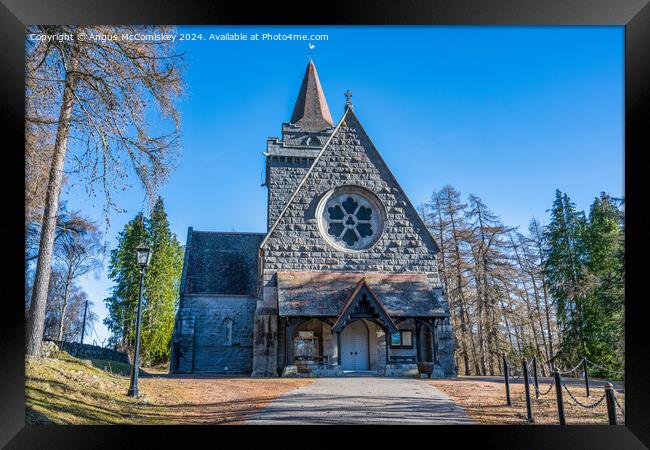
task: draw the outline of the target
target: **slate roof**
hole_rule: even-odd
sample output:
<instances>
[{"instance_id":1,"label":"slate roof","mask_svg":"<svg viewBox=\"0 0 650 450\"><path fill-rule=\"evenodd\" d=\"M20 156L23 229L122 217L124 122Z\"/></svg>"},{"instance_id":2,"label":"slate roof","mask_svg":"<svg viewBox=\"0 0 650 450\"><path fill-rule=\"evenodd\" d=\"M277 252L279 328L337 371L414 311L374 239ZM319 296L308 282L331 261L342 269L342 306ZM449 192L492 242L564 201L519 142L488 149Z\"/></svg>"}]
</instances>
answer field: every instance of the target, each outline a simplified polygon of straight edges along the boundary
<instances>
[{"instance_id":1,"label":"slate roof","mask_svg":"<svg viewBox=\"0 0 650 450\"><path fill-rule=\"evenodd\" d=\"M190 228L186 245L186 256L182 294L209 295L257 295L258 265L258 256L259 246L265 234L259 233L215 232L195 231Z\"/></svg>"},{"instance_id":2,"label":"slate roof","mask_svg":"<svg viewBox=\"0 0 650 450\"><path fill-rule=\"evenodd\" d=\"M393 274L389 273L312 272L277 272L279 312L280 316L339 316L358 282L363 278L391 317L430 317L447 315L438 302L435 294L424 274L414 273Z\"/></svg>"},{"instance_id":3,"label":"slate roof","mask_svg":"<svg viewBox=\"0 0 650 450\"><path fill-rule=\"evenodd\" d=\"M333 121L331 115L314 63L310 60L307 66L298 97L296 101L290 122L301 127L302 131L315 132L321 131L333 125Z\"/></svg>"}]
</instances>

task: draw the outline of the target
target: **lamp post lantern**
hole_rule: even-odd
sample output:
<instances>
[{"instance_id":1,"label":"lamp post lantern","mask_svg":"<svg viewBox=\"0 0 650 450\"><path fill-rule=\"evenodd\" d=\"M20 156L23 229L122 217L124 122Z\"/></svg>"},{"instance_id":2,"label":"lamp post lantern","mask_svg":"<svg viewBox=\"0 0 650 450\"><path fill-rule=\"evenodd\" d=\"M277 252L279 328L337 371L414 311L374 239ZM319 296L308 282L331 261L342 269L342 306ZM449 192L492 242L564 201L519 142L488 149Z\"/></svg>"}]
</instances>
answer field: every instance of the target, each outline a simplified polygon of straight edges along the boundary
<instances>
[{"instance_id":1,"label":"lamp post lantern","mask_svg":"<svg viewBox=\"0 0 650 450\"><path fill-rule=\"evenodd\" d=\"M137 262L140 268L140 280L139 297L137 309L136 326L136 338L133 362L131 370L130 385L127 395L133 397L138 397L138 383L139 361L140 338L141 316L141 311L143 295L143 286L145 271L151 260L152 250L143 243L136 248L136 254Z\"/></svg>"}]
</instances>

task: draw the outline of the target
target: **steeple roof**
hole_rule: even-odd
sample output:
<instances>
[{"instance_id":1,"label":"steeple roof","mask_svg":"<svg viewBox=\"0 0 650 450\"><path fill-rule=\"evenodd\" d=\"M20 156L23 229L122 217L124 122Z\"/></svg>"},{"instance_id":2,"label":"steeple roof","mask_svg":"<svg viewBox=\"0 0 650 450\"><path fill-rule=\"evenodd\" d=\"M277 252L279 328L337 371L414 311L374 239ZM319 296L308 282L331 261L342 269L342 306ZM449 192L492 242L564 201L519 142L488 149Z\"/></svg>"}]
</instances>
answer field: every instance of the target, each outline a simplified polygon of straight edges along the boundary
<instances>
[{"instance_id":1,"label":"steeple roof","mask_svg":"<svg viewBox=\"0 0 650 450\"><path fill-rule=\"evenodd\" d=\"M302 83L290 122L300 127L304 131L313 132L317 132L333 126L333 122L327 102L320 83L316 68L311 58L306 69Z\"/></svg>"}]
</instances>

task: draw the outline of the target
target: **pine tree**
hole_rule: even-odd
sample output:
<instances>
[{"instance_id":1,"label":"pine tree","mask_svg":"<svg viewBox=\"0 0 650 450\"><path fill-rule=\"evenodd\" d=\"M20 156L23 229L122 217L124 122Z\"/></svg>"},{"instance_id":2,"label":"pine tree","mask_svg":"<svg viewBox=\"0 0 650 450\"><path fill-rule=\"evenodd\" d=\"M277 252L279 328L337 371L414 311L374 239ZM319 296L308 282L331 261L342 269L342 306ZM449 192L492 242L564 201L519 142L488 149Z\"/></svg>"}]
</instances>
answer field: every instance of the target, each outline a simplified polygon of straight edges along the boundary
<instances>
[{"instance_id":1,"label":"pine tree","mask_svg":"<svg viewBox=\"0 0 650 450\"><path fill-rule=\"evenodd\" d=\"M158 198L153 208L150 218L146 220L146 229L148 237L148 243L152 250L152 260L146 272L145 279L146 302L143 314L142 340L141 344L143 363L150 365L166 362L169 358L170 350L170 345L178 301L178 294L183 261L183 250L175 235L171 233L168 219L162 199Z\"/></svg>"}]
</instances>

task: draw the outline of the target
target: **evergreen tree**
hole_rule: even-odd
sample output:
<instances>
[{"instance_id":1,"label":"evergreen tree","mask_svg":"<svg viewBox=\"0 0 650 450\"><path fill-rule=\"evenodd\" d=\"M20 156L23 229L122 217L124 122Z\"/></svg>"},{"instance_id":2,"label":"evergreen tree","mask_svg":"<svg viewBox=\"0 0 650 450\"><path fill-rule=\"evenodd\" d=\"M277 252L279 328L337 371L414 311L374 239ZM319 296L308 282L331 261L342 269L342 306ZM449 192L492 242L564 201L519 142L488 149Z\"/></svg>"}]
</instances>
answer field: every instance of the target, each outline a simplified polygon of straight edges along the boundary
<instances>
[{"instance_id":1,"label":"evergreen tree","mask_svg":"<svg viewBox=\"0 0 650 450\"><path fill-rule=\"evenodd\" d=\"M551 221L547 227L545 235L547 247L546 252L545 269L551 294L556 304L558 322L561 334L561 340L557 356L559 360L567 364L574 364L585 354L588 340L586 333L589 318L584 315L589 290L586 266L588 251L586 246L587 232L587 221L583 212L577 211L567 194L557 191L551 214Z\"/></svg>"},{"instance_id":2,"label":"evergreen tree","mask_svg":"<svg viewBox=\"0 0 650 450\"><path fill-rule=\"evenodd\" d=\"M143 312L142 340L141 345L143 362L150 365L165 362L169 359L170 351L170 345L178 300L178 295L183 262L183 250L175 235L171 233L169 223L162 199L158 198L153 208L150 218L146 220L146 229L148 237L148 244L153 251L152 259L145 276L146 305Z\"/></svg>"},{"instance_id":3,"label":"evergreen tree","mask_svg":"<svg viewBox=\"0 0 650 450\"><path fill-rule=\"evenodd\" d=\"M104 323L112 334L109 342L122 350L130 351L134 342L135 330L135 317L139 293L140 275L140 269L137 263L136 254L136 247L143 242L147 242L143 216L141 212L134 219L127 223L118 236L118 246L111 253L108 276L115 284L112 290L112 295L104 300L108 310L108 316L104 319Z\"/></svg>"},{"instance_id":4,"label":"evergreen tree","mask_svg":"<svg viewBox=\"0 0 650 450\"><path fill-rule=\"evenodd\" d=\"M183 261L183 249L175 235L171 233L169 223L162 199L158 198L154 205L150 217L145 219L141 212L124 227L118 238L118 247L112 251L109 267L109 278L115 282L111 297L105 299L109 314L104 322L112 334L110 342L129 352L135 346L135 323L140 284L140 269L136 260L136 247L143 242L152 249L151 263L145 271L141 331L141 361L145 366L167 362L170 352L170 345L178 299L178 293Z\"/></svg>"},{"instance_id":5,"label":"evergreen tree","mask_svg":"<svg viewBox=\"0 0 650 450\"><path fill-rule=\"evenodd\" d=\"M584 321L585 357L613 370L622 370L624 358L624 239L623 214L609 195L601 193L600 197L595 199L591 207L585 242L588 255L586 263L586 281L588 289L584 309ZM609 375L603 371L602 376Z\"/></svg>"}]
</instances>

